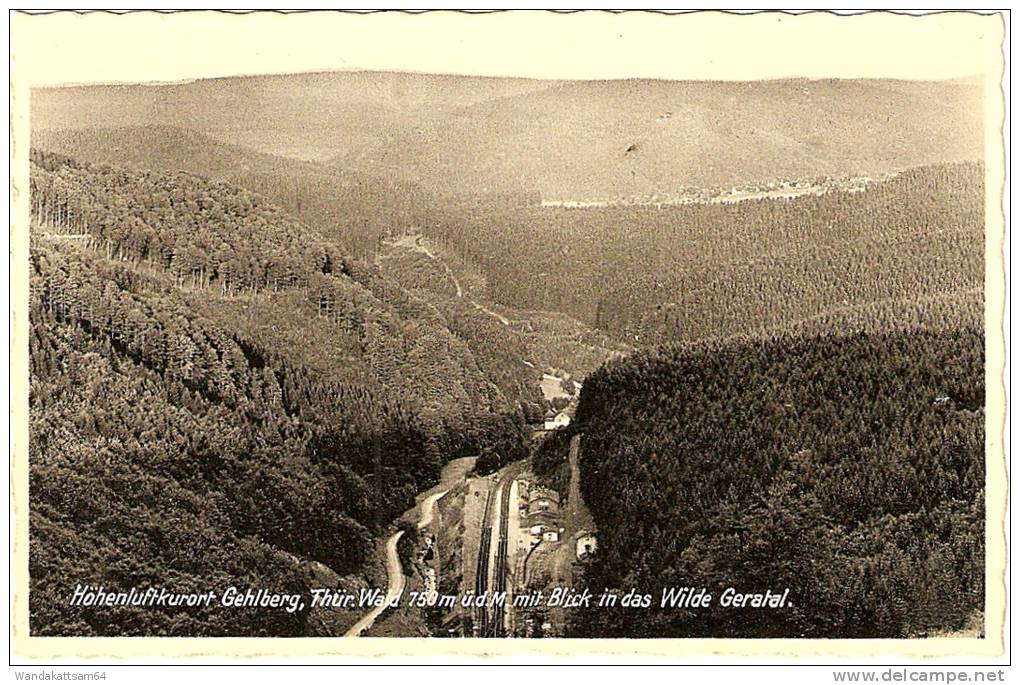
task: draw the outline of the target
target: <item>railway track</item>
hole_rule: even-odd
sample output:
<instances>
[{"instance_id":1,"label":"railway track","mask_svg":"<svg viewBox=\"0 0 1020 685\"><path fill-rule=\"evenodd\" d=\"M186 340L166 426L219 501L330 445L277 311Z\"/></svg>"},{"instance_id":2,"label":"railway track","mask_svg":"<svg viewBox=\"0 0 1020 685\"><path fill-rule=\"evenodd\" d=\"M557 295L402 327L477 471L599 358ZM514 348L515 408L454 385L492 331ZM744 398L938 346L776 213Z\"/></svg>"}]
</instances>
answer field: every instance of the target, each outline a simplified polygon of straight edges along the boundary
<instances>
[{"instance_id":1,"label":"railway track","mask_svg":"<svg viewBox=\"0 0 1020 685\"><path fill-rule=\"evenodd\" d=\"M481 527L481 533L476 571L475 592L476 597L485 596L488 584L489 557L491 548L492 510L491 504L494 491L490 490L487 496ZM473 634L477 637L485 637L488 624L488 615L487 606L475 607Z\"/></svg>"},{"instance_id":2,"label":"railway track","mask_svg":"<svg viewBox=\"0 0 1020 685\"><path fill-rule=\"evenodd\" d=\"M515 469L507 473L501 484L499 535L497 542L493 591L497 596L506 591L507 571L508 567L507 561L509 534L509 509L511 493L511 484L520 469ZM495 637L504 637L506 633L504 615L506 608L504 604L494 608L491 635Z\"/></svg>"},{"instance_id":3,"label":"railway track","mask_svg":"<svg viewBox=\"0 0 1020 685\"><path fill-rule=\"evenodd\" d=\"M496 606L490 613L488 601L506 591L508 570L507 560L509 543L509 511L512 482L523 469L523 465L509 468L494 488L488 493L481 528L481 537L479 545L479 554L476 569L475 592L476 596L486 596L486 605L475 609L473 635L477 637L505 637L505 606ZM498 535L496 542L495 557L493 561L491 594L486 594L489 589L490 559L492 555L493 521L495 509L494 495L498 495L499 516Z\"/></svg>"}]
</instances>

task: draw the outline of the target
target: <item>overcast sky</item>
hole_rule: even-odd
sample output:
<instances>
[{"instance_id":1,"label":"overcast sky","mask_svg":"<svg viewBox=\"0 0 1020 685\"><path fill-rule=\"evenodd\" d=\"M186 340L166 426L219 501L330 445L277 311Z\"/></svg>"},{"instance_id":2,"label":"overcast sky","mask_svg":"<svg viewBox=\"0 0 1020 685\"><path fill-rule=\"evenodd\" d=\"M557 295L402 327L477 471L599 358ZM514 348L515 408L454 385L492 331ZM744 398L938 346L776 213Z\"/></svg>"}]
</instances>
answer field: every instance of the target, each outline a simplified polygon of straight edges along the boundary
<instances>
[{"instance_id":1,"label":"overcast sky","mask_svg":"<svg viewBox=\"0 0 1020 685\"><path fill-rule=\"evenodd\" d=\"M982 74L997 57L1002 31L999 17L947 14L918 18L874 14L860 17L767 15L744 17L714 13L670 17L647 13L615 15L600 12L566 15L538 12L474 15L446 12L415 16L397 13L362 15L331 13L231 15L206 11L164 15L146 12L122 16L100 13L86 15L17 16L12 23L12 48L15 78L27 78L31 85L75 83L169 81L228 75L355 69L389 70L574 79L645 77L676 79L748 79L794 77L882 77L936 79Z\"/></svg>"}]
</instances>

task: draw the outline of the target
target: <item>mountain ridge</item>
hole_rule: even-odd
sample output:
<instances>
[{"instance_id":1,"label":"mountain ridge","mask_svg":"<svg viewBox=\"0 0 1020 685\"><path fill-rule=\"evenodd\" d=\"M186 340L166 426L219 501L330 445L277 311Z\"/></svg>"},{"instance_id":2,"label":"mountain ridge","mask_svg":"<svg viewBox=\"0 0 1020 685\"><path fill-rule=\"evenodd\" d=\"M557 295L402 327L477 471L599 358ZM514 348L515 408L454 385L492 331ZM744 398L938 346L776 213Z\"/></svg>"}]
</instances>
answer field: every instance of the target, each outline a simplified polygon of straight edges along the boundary
<instances>
[{"instance_id":1,"label":"mountain ridge","mask_svg":"<svg viewBox=\"0 0 1020 685\"><path fill-rule=\"evenodd\" d=\"M228 78L162 86L94 86L32 91L32 120L36 130L150 124L166 124L193 129L221 141L267 153L367 171L456 193L540 192L543 197L593 194L612 195L675 190L678 185L698 187L802 177L868 175L930 163L980 159L983 155L981 88L971 80L921 81L866 79L791 79L756 81L675 81L648 79L545 81L403 73L352 71Z\"/></svg>"}]
</instances>

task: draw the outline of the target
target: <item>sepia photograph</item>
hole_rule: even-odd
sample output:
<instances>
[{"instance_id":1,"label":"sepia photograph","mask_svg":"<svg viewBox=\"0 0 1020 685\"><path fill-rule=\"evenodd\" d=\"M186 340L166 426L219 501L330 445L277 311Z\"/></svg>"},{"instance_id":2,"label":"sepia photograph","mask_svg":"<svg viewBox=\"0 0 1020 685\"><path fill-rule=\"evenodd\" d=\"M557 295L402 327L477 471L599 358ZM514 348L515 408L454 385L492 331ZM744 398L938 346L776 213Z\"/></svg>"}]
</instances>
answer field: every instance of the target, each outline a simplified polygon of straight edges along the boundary
<instances>
[{"instance_id":1,"label":"sepia photograph","mask_svg":"<svg viewBox=\"0 0 1020 685\"><path fill-rule=\"evenodd\" d=\"M128 638L258 638L226 649L274 654L296 644L337 656L372 645L373 653L525 653L561 643L580 650L706 654L782 646L785 653L878 654L876 644L923 654L1002 654L1005 616L1003 306L1003 14L541 12L153 12L12 14L12 482L16 637L50 654L149 648Z\"/></svg>"}]
</instances>

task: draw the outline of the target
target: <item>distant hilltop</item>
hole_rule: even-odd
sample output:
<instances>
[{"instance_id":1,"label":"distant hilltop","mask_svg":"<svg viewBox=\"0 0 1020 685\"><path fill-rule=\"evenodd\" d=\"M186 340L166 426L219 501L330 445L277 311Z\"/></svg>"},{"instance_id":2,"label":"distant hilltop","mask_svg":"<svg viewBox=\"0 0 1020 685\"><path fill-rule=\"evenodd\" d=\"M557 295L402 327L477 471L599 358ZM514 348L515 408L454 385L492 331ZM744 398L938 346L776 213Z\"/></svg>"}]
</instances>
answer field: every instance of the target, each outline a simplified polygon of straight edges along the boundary
<instances>
[{"instance_id":1,"label":"distant hilltop","mask_svg":"<svg viewBox=\"0 0 1020 685\"><path fill-rule=\"evenodd\" d=\"M553 202L674 194L677 189L739 188L787 179L878 177L916 166L983 159L983 88L976 78L941 81L864 80L668 81L649 79L562 81L386 72L355 71L208 79L168 84L93 86L36 89L32 94L32 123L39 130L163 125L193 130L217 141L257 151L411 183L448 194L534 193Z\"/></svg>"}]
</instances>

